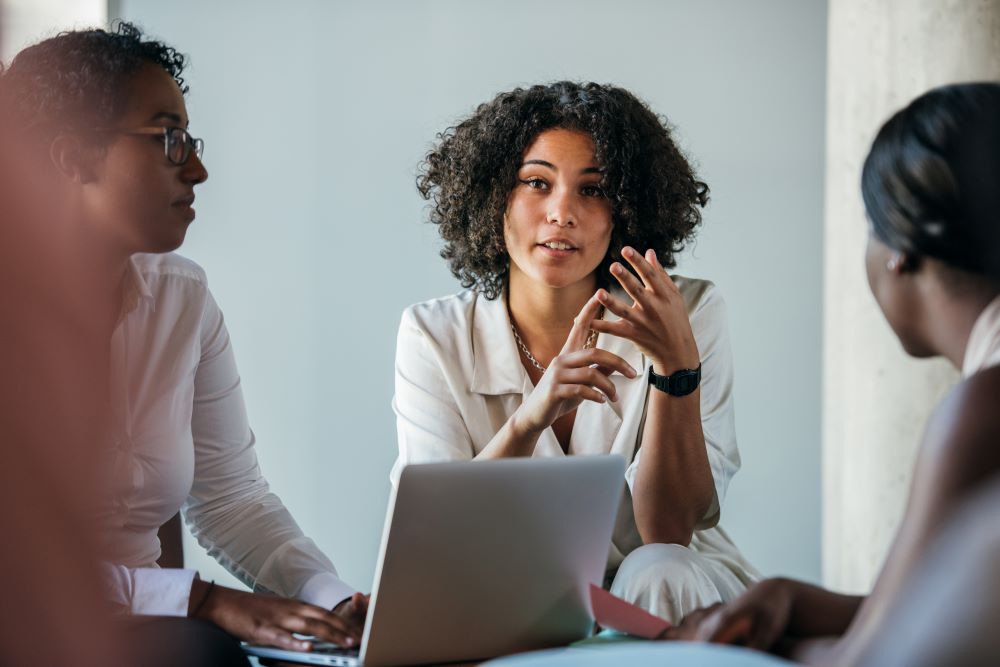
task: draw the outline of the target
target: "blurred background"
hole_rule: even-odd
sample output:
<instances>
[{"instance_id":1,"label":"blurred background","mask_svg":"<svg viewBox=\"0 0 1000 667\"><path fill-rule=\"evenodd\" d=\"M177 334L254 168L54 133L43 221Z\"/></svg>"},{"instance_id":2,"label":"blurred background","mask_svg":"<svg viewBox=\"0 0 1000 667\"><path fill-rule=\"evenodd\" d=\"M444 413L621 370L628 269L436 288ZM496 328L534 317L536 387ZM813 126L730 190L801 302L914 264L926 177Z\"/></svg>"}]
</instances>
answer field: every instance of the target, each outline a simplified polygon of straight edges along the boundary
<instances>
[{"instance_id":1,"label":"blurred background","mask_svg":"<svg viewBox=\"0 0 1000 667\"><path fill-rule=\"evenodd\" d=\"M728 302L736 368L735 405L743 468L732 481L721 523L761 571L863 590L876 570L903 501L915 436L905 427L889 434L901 443L876 465L867 457L885 434L870 424L883 420L881 376L906 364L867 294L861 266L866 225L857 192L860 160L885 113L930 85L956 76L945 57L915 74L894 66L943 34L956 33L956 20L979 26L975 12L998 3L970 1L964 11L942 1L783 0L474 2L447 0L345 2L324 0L214 2L138 0L6 0L0 48L5 62L23 46L65 29L127 19L190 56L188 104L193 135L205 138L209 181L197 191L198 217L181 252L204 266L231 331L263 471L303 527L332 558L346 581L363 590L370 588L390 488L387 474L397 452L392 398L394 345L400 313L408 304L460 290L438 253L441 245L414 186L417 166L438 133L502 90L561 79L589 80L626 87L667 118L712 194L698 239L683 255L676 272L715 281ZM951 379L935 367L920 365L894 390L907 405L893 423L922 425L926 406ZM185 563L207 577L237 585L188 538ZM906 394L928 372L937 384L915 398ZM922 29L917 43L892 27L896 21ZM853 431L837 430L849 418Z\"/></svg>"}]
</instances>

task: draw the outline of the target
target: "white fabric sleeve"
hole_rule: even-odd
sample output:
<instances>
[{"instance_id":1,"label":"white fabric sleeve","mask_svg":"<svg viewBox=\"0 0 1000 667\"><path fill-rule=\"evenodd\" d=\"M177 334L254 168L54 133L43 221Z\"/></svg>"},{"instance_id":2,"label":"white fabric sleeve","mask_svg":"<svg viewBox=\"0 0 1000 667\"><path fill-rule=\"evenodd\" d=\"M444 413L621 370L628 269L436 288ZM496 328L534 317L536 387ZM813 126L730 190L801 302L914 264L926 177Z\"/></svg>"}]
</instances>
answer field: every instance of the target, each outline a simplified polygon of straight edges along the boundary
<instances>
[{"instance_id":1,"label":"white fabric sleeve","mask_svg":"<svg viewBox=\"0 0 1000 667\"><path fill-rule=\"evenodd\" d=\"M196 576L196 571L187 569L131 568L116 564L105 563L103 567L104 583L108 600L124 612L136 615L179 616L187 616L192 584Z\"/></svg>"},{"instance_id":2,"label":"white fabric sleeve","mask_svg":"<svg viewBox=\"0 0 1000 667\"><path fill-rule=\"evenodd\" d=\"M456 387L449 383L444 367L445 354L414 315L411 308L404 311L398 333L395 366L395 392L392 405L397 420L398 458L390 475L393 486L397 484L402 468L409 464L446 461L469 460L474 456L473 442L455 399L454 391L466 391L464 387Z\"/></svg>"},{"instance_id":3,"label":"white fabric sleeve","mask_svg":"<svg viewBox=\"0 0 1000 667\"><path fill-rule=\"evenodd\" d=\"M211 294L207 292L201 327L201 355L196 375L192 419L192 432L195 450L195 468L192 490L185 507L185 517L199 543L226 568L252 589L303 600L329 609L353 593L354 589L340 580L332 563L302 531L261 474L254 449L255 439L249 425L234 355L222 314Z\"/></svg>"},{"instance_id":4,"label":"white fabric sleeve","mask_svg":"<svg viewBox=\"0 0 1000 667\"><path fill-rule=\"evenodd\" d=\"M705 292L689 318L699 350L702 366L702 377L700 385L700 402L702 426L715 489L714 498L706 514L696 526L696 530L705 530L718 524L728 485L742 463L737 446L733 397L734 372L725 302L714 285ZM626 472L626 481L632 490L643 450L639 446L633 461Z\"/></svg>"}]
</instances>

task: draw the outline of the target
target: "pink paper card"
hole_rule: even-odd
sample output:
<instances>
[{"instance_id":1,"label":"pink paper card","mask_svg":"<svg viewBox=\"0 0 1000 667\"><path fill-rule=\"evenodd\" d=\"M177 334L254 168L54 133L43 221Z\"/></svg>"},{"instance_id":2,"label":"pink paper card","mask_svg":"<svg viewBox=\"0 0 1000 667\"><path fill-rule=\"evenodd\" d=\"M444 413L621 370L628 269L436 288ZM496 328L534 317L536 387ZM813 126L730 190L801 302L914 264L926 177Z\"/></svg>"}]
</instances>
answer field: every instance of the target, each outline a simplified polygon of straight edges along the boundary
<instances>
[{"instance_id":1,"label":"pink paper card","mask_svg":"<svg viewBox=\"0 0 1000 667\"><path fill-rule=\"evenodd\" d=\"M595 620L600 627L647 639L657 639L672 625L667 621L654 615L617 597L597 586L591 584L590 589L593 615Z\"/></svg>"}]
</instances>

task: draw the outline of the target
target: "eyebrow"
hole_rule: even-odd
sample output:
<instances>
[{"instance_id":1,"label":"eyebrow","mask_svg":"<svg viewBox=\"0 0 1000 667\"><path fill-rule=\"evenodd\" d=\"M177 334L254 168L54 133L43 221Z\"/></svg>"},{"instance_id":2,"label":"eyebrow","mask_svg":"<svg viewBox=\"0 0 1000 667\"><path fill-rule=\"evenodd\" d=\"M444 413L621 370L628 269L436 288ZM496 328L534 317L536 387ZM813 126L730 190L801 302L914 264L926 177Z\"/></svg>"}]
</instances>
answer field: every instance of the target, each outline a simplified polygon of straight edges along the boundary
<instances>
[{"instance_id":1,"label":"eyebrow","mask_svg":"<svg viewBox=\"0 0 1000 667\"><path fill-rule=\"evenodd\" d=\"M153 121L164 120L172 121L178 125L186 127L188 123L184 123L181 116L173 112L161 111L154 115L151 120Z\"/></svg>"},{"instance_id":2,"label":"eyebrow","mask_svg":"<svg viewBox=\"0 0 1000 667\"><path fill-rule=\"evenodd\" d=\"M558 171L557 167L551 163L547 161L539 159L530 159L532 160L527 160L521 165L522 167L530 165L538 165L546 167L554 171ZM589 167L581 170L581 174L604 174L604 169L597 167Z\"/></svg>"}]
</instances>

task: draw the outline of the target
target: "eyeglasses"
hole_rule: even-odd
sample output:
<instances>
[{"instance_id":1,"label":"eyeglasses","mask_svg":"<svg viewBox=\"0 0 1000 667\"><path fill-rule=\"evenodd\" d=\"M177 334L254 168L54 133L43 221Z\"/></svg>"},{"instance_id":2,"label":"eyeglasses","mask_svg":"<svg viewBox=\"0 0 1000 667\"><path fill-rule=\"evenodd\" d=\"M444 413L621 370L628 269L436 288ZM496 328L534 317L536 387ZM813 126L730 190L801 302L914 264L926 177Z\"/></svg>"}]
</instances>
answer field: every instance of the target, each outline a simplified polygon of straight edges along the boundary
<instances>
[{"instance_id":1,"label":"eyeglasses","mask_svg":"<svg viewBox=\"0 0 1000 667\"><path fill-rule=\"evenodd\" d=\"M151 126L128 129L115 129L107 131L123 134L140 136L145 135L159 135L163 136L165 155L169 162L175 165L183 165L189 160L192 149L200 160L204 152L204 140L192 137L184 128L174 127Z\"/></svg>"}]
</instances>

